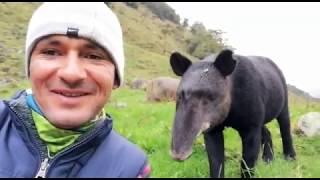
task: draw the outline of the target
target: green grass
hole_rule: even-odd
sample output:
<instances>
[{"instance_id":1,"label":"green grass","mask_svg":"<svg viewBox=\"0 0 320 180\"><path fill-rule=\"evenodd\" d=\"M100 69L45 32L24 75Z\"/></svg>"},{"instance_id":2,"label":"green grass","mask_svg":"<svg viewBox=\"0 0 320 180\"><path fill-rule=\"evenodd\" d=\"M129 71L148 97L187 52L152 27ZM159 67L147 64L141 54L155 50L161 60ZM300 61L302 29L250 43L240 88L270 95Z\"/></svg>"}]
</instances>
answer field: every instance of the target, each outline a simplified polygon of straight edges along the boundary
<instances>
[{"instance_id":1,"label":"green grass","mask_svg":"<svg viewBox=\"0 0 320 180\"><path fill-rule=\"evenodd\" d=\"M117 131L144 149L148 155L152 168L152 177L209 177L207 155L203 145L202 135L195 141L193 149L193 154L190 158L183 162L177 162L172 160L169 153L171 136L171 128L173 120L175 108L175 104L172 102L154 103L146 102L145 93L144 91L123 88L114 92L111 100L105 109L114 117L114 126ZM256 173L256 177L320 177L320 171L317 170L320 166L320 162L316 161L320 158L320 141L316 138L300 137L293 133L294 144L297 154L297 161L285 161L282 154L282 146L279 128L277 123L274 121L267 125L272 134L275 154L275 159L270 165L263 162L260 155L257 164ZM226 155L225 172L225 177L240 177L241 144L241 140L235 130L229 128L224 131L225 139L225 151ZM299 116L310 111L320 111L320 104L314 104L312 109L306 109L304 104L294 104L292 108L293 113L292 123L295 124ZM117 104L126 104L126 107L117 107ZM298 115L294 111L299 111Z\"/></svg>"}]
</instances>

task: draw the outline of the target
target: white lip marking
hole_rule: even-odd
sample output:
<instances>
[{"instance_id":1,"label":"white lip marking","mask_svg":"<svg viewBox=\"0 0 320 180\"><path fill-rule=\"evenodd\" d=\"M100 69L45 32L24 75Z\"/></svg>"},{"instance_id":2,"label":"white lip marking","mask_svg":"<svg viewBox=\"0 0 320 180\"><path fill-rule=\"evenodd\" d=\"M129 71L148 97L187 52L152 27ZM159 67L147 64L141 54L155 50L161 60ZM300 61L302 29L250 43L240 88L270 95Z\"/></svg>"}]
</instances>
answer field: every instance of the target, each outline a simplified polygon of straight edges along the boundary
<instances>
[{"instance_id":1,"label":"white lip marking","mask_svg":"<svg viewBox=\"0 0 320 180\"><path fill-rule=\"evenodd\" d=\"M206 122L204 123L203 123L202 127L202 131L203 131L207 130L210 126L210 123Z\"/></svg>"},{"instance_id":2,"label":"white lip marking","mask_svg":"<svg viewBox=\"0 0 320 180\"><path fill-rule=\"evenodd\" d=\"M203 132L209 128L210 127L210 123L206 122L204 122L201 127L200 131L198 132L197 137Z\"/></svg>"}]
</instances>

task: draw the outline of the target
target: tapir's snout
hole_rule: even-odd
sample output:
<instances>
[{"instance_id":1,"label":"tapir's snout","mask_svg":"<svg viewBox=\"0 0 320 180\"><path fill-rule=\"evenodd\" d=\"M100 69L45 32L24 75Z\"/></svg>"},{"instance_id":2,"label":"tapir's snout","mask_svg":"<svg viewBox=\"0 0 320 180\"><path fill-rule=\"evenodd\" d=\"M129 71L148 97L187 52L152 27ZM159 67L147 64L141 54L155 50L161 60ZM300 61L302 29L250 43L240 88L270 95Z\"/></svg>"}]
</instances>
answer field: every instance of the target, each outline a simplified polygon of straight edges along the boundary
<instances>
[{"instance_id":1,"label":"tapir's snout","mask_svg":"<svg viewBox=\"0 0 320 180\"><path fill-rule=\"evenodd\" d=\"M176 152L172 150L171 149L170 154L172 158L173 159L177 161L183 161L189 158L192 153L192 150L190 150L184 153L176 153Z\"/></svg>"}]
</instances>

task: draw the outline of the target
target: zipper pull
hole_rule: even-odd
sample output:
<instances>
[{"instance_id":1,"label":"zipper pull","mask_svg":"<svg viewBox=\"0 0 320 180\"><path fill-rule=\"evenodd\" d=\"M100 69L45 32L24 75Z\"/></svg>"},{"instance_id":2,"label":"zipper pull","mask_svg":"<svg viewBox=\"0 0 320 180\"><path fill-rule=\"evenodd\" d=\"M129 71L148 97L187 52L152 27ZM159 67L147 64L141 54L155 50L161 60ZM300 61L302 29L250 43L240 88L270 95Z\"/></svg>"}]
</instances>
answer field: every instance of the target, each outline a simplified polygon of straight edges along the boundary
<instances>
[{"instance_id":1,"label":"zipper pull","mask_svg":"<svg viewBox=\"0 0 320 180\"><path fill-rule=\"evenodd\" d=\"M46 157L42 163L41 161L41 165L39 170L36 176L34 177L37 178L45 178L46 172L49 165L48 161L50 160L47 158Z\"/></svg>"}]
</instances>

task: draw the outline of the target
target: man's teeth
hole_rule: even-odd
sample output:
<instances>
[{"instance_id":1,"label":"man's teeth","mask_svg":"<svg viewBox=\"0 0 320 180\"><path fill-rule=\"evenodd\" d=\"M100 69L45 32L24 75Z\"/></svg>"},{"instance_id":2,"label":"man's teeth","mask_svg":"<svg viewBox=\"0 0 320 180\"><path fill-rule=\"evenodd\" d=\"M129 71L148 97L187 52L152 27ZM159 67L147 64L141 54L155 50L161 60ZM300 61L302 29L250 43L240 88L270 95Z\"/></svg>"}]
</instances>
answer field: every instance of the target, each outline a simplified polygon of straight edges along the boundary
<instances>
[{"instance_id":1,"label":"man's teeth","mask_svg":"<svg viewBox=\"0 0 320 180\"><path fill-rule=\"evenodd\" d=\"M71 97L77 97L82 96L87 94L83 93L60 93L62 92L58 93L64 96Z\"/></svg>"}]
</instances>

